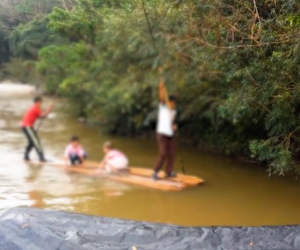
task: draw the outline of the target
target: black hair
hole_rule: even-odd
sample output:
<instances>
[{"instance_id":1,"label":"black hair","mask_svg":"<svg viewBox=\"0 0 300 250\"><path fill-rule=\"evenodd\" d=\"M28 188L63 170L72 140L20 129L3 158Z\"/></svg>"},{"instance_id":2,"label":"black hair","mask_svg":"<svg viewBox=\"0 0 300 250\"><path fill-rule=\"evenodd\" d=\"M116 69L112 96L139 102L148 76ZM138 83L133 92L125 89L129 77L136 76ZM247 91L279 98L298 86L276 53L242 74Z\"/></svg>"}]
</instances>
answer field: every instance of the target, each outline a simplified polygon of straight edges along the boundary
<instances>
[{"instance_id":1,"label":"black hair","mask_svg":"<svg viewBox=\"0 0 300 250\"><path fill-rule=\"evenodd\" d=\"M169 97L169 101L177 102L176 101L176 97L174 95L170 95Z\"/></svg>"},{"instance_id":2,"label":"black hair","mask_svg":"<svg viewBox=\"0 0 300 250\"><path fill-rule=\"evenodd\" d=\"M38 97L35 97L33 101L35 102L33 103L42 102L42 98L40 96L36 96Z\"/></svg>"},{"instance_id":3,"label":"black hair","mask_svg":"<svg viewBox=\"0 0 300 250\"><path fill-rule=\"evenodd\" d=\"M79 141L79 138L76 136L72 136L70 141L73 142Z\"/></svg>"}]
</instances>

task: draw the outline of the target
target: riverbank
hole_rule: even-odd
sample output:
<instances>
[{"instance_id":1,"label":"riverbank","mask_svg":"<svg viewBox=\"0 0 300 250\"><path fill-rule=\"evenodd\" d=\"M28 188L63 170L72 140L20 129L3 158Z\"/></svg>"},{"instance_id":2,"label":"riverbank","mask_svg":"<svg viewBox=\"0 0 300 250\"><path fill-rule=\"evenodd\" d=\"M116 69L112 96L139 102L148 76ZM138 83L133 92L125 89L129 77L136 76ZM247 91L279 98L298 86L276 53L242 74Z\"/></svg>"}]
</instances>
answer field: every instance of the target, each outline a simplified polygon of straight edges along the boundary
<instances>
[{"instance_id":1,"label":"riverbank","mask_svg":"<svg viewBox=\"0 0 300 250\"><path fill-rule=\"evenodd\" d=\"M38 93L37 89L33 86L31 85L25 84L9 81L3 81L5 82L0 82L0 95L6 95L10 94L17 95L32 94L36 94Z\"/></svg>"}]
</instances>

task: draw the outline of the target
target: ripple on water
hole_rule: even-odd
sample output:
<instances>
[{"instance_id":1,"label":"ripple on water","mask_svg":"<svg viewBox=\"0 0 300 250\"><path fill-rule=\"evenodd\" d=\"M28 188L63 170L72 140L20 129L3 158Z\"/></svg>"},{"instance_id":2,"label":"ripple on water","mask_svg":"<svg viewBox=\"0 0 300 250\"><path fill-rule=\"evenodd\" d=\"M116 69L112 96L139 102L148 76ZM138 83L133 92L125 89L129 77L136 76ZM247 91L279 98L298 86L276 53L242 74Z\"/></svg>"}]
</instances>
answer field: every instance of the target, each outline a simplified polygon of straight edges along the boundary
<instances>
[{"instance_id":1,"label":"ripple on water","mask_svg":"<svg viewBox=\"0 0 300 250\"><path fill-rule=\"evenodd\" d=\"M0 119L0 128L5 128L7 123L5 120ZM1 133L1 129L0 131L0 135L2 132L4 133L4 131L2 131Z\"/></svg>"}]
</instances>

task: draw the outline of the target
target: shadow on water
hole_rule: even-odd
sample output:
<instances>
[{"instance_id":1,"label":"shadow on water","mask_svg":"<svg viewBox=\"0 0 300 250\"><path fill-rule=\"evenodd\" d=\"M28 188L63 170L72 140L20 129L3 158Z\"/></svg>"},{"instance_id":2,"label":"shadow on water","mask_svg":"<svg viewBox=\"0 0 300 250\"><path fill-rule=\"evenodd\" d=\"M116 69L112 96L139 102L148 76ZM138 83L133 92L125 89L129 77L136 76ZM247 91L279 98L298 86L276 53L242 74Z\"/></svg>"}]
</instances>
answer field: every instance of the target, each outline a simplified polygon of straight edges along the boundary
<instances>
[{"instance_id":1,"label":"shadow on water","mask_svg":"<svg viewBox=\"0 0 300 250\"><path fill-rule=\"evenodd\" d=\"M216 156L201 152L193 148L184 147L180 149L188 174L200 176L207 182L202 186L178 192L166 192L90 177L68 172L48 166L38 167L32 167L22 161L22 154L26 141L19 127L21 117L26 108L31 104L31 96L4 97L0 96L0 132L1 136L0 151L1 156L0 169L0 208L5 208L21 206L30 206L79 212L95 215L187 225L260 225L291 224L300 223L300 215L299 211L300 203L300 192L298 183L292 179L275 177L269 177L265 171L253 165L243 163L224 157ZM44 122L40 132L42 142L48 157L60 157L71 135L75 134L79 136L91 159L100 160L102 156L101 145L105 140L110 139L128 155L132 166L152 167L156 158L156 142L151 140L111 137L101 134L98 128L88 128L65 115L60 108L61 103L57 103L53 116L48 120ZM175 169L180 170L180 162L177 158ZM31 157L36 157L34 151Z\"/></svg>"}]
</instances>

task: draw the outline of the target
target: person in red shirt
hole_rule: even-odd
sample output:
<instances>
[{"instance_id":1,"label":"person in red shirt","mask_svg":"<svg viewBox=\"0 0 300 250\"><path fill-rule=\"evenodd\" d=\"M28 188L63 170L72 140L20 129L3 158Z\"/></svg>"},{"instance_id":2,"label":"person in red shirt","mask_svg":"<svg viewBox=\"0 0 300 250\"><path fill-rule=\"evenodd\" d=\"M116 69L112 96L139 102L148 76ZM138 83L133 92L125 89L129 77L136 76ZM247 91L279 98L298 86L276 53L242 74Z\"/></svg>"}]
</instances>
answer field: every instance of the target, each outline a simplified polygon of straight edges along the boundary
<instances>
[{"instance_id":1,"label":"person in red shirt","mask_svg":"<svg viewBox=\"0 0 300 250\"><path fill-rule=\"evenodd\" d=\"M25 151L24 160L29 161L30 161L29 155L32 149L35 148L39 157L40 162L46 162L44 155L37 132L34 128L35 121L40 118L46 118L47 116L51 111L53 104L53 102L51 102L47 110L43 112L41 109L42 103L42 99L41 97L37 97L35 98L34 99L34 105L29 108L25 113L22 120L21 125L23 131L26 136L28 143L25 149Z\"/></svg>"}]
</instances>

